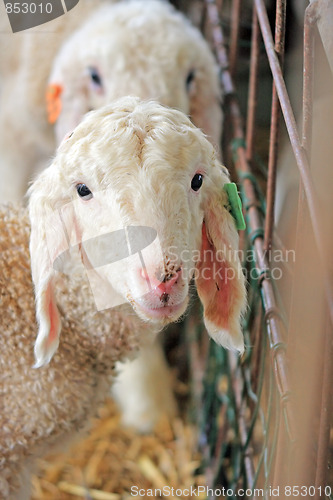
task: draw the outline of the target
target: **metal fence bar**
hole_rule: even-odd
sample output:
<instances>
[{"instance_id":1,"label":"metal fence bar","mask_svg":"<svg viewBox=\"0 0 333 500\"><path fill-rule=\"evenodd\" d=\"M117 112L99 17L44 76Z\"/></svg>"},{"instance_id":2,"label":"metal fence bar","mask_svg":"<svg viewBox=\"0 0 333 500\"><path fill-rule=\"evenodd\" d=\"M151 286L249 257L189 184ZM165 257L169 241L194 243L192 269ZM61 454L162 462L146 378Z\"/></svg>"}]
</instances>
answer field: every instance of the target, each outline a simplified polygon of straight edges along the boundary
<instances>
[{"instance_id":1,"label":"metal fence bar","mask_svg":"<svg viewBox=\"0 0 333 500\"><path fill-rule=\"evenodd\" d=\"M239 368L236 363L234 355L229 353L229 362L231 367L232 373L232 384L235 395L235 399L237 410L237 414L239 433L241 442L244 449L244 464L247 480L250 485L253 485L254 481L255 473L253 461L253 451L251 447L244 447L247 441L248 435L248 429L244 412L245 412L244 403L242 399L243 385L240 381L242 380L241 374Z\"/></svg>"},{"instance_id":2,"label":"metal fence bar","mask_svg":"<svg viewBox=\"0 0 333 500\"><path fill-rule=\"evenodd\" d=\"M315 1L306 8L304 22L304 42L303 65L303 95L302 118L302 146L306 151L309 159L311 154L312 132L313 99L313 87L314 65L314 29L318 14L317 13L317 1Z\"/></svg>"},{"instance_id":3,"label":"metal fence bar","mask_svg":"<svg viewBox=\"0 0 333 500\"><path fill-rule=\"evenodd\" d=\"M242 4L242 0L235 0L232 2L231 23L231 34L230 38L229 61L229 71L233 81L235 81L238 50L239 35L240 23L240 17Z\"/></svg>"},{"instance_id":4,"label":"metal fence bar","mask_svg":"<svg viewBox=\"0 0 333 500\"><path fill-rule=\"evenodd\" d=\"M274 209L275 205L276 177L279 139L280 111L280 105L276 87L273 79L272 97L271 120L269 146L268 175L267 185L266 204L265 232L264 243L265 248L268 252L272 247L274 224ZM275 36L275 51L282 67L283 63L284 55L285 27L286 21L286 0L277 0L276 5Z\"/></svg>"},{"instance_id":5,"label":"metal fence bar","mask_svg":"<svg viewBox=\"0 0 333 500\"><path fill-rule=\"evenodd\" d=\"M260 30L256 10L253 8L252 19L251 51L249 86L246 131L246 157L248 162L252 164L254 157L254 147L255 127L257 104L258 73L259 65L260 43Z\"/></svg>"},{"instance_id":6,"label":"metal fence bar","mask_svg":"<svg viewBox=\"0 0 333 500\"><path fill-rule=\"evenodd\" d=\"M234 85L229 70L228 72L229 64L228 58L224 46L224 39L221 27L220 26L220 22L218 9L215 0L204 0L206 7L206 12L212 32L213 41L216 53L217 61L219 65L221 73L220 72L223 87L225 95L227 96L234 93Z\"/></svg>"}]
</instances>

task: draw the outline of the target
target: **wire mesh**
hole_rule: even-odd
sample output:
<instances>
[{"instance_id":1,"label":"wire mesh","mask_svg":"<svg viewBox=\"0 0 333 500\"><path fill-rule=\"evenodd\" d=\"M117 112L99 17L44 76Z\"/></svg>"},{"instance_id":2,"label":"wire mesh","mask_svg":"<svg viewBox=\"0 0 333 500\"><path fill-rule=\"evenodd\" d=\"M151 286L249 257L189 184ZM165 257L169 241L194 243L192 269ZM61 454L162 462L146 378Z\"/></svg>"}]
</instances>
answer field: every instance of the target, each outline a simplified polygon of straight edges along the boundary
<instances>
[{"instance_id":1,"label":"wire mesh","mask_svg":"<svg viewBox=\"0 0 333 500\"><path fill-rule=\"evenodd\" d=\"M199 343L203 341L197 331L191 342L192 371L197 402L201 396L200 442L204 453L204 464L212 498L217 497L216 491L226 498L284 498L298 496L318 498L332 498L333 483L330 473L330 454L332 355L332 272L329 253L332 248L332 235L324 220L313 166L318 160L318 154L312 152L314 64L315 34L316 24L324 1L316 0L306 9L304 25L303 112L300 136L282 71L286 18L286 1L277 0L275 18L275 41L272 35L268 14L263 0L254 0L251 25L251 48L246 123L242 118L237 92L237 68L241 34L244 23L242 12L250 10L248 1L242 11L241 1L203 0L202 27L216 54L225 98L225 133L223 151L225 161L239 185L247 221L247 231L240 238L244 259L243 266L248 282L249 309L242 324L247 348L245 357L241 360L212 343L204 346ZM300 174L298 207L292 232L296 234L294 248L284 246L274 224L277 169L281 152L281 108L290 142ZM263 56L267 57L272 75L272 105L266 168L256 152L259 64ZM288 276L283 286L274 275L276 269ZM290 264L287 257L291 249L295 258ZM276 266L276 251L281 256L281 265ZM225 13L229 14L227 23Z\"/></svg>"}]
</instances>

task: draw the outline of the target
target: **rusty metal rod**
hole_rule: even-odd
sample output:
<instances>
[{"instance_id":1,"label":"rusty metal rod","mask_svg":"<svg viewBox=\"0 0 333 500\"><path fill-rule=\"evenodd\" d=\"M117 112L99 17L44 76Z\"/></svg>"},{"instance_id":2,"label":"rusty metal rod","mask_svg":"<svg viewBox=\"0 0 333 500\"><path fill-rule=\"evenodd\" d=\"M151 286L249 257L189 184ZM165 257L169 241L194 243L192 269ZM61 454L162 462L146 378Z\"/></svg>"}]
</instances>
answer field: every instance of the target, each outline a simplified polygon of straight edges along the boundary
<instances>
[{"instance_id":1,"label":"rusty metal rod","mask_svg":"<svg viewBox=\"0 0 333 500\"><path fill-rule=\"evenodd\" d=\"M233 0L232 4L231 19L231 34L230 38L229 61L229 69L231 77L235 82L238 49L239 36L240 24L240 17L242 2L242 0Z\"/></svg>"},{"instance_id":2,"label":"rusty metal rod","mask_svg":"<svg viewBox=\"0 0 333 500\"><path fill-rule=\"evenodd\" d=\"M265 230L264 244L267 251L272 248L274 224L274 211L275 203L276 181L276 176L278 153L278 143L280 124L280 105L275 84L273 79L271 118L269 149L268 174L267 184L266 207ZM276 5L275 36L275 51L281 66L283 65L284 53L285 30L286 18L286 0L277 0Z\"/></svg>"},{"instance_id":3,"label":"rusty metal rod","mask_svg":"<svg viewBox=\"0 0 333 500\"><path fill-rule=\"evenodd\" d=\"M260 31L256 11L253 7L252 25L251 46L250 75L249 80L249 89L247 113L246 136L246 153L247 161L253 162L254 154L254 145L255 127L257 104L258 73L259 65L260 43Z\"/></svg>"},{"instance_id":4,"label":"rusty metal rod","mask_svg":"<svg viewBox=\"0 0 333 500\"><path fill-rule=\"evenodd\" d=\"M217 59L221 72L221 78L225 96L235 93L234 92L234 85L230 75L230 72L228 71L229 65L228 57L224 48L224 38L222 30L220 24L219 14L215 0L205 0L206 5L207 15L212 32L213 40L214 45L216 49L216 55Z\"/></svg>"},{"instance_id":5,"label":"rusty metal rod","mask_svg":"<svg viewBox=\"0 0 333 500\"><path fill-rule=\"evenodd\" d=\"M232 373L232 385L235 397L235 401L237 410L237 414L239 434L241 443L244 446L247 440L248 435L248 431L246 423L244 403L242 400L243 388L242 378L237 365L237 361L235 355L229 352L228 355L230 368ZM255 473L253 459L253 450L251 446L248 446L247 450L245 450L244 459L244 466L248 484L254 484Z\"/></svg>"},{"instance_id":6,"label":"rusty metal rod","mask_svg":"<svg viewBox=\"0 0 333 500\"><path fill-rule=\"evenodd\" d=\"M263 37L269 62L274 79L281 107L283 113L289 136L301 177L309 209L310 217L320 258L323 266L329 261L325 245L324 230L319 209L320 205L319 201L310 172L309 163L305 151L302 147L300 141L295 118L291 106L277 55L276 55L270 27L264 0L254 0ZM331 322L333 325L333 287L327 274L324 277L324 283Z\"/></svg>"},{"instance_id":7,"label":"rusty metal rod","mask_svg":"<svg viewBox=\"0 0 333 500\"><path fill-rule=\"evenodd\" d=\"M303 63L303 91L302 122L302 146L306 151L309 160L311 157L312 129L313 101L313 87L314 65L314 27L318 16L317 9L317 1L313 1L305 10L304 27L304 40Z\"/></svg>"}]
</instances>

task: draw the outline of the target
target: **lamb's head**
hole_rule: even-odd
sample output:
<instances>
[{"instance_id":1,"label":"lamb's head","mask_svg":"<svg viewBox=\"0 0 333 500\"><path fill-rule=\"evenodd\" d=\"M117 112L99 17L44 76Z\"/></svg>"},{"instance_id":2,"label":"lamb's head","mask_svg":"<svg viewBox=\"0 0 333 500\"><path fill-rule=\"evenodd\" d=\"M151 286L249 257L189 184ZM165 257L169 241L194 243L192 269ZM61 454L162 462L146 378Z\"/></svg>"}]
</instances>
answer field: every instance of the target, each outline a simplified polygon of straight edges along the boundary
<instances>
[{"instance_id":1,"label":"lamb's head","mask_svg":"<svg viewBox=\"0 0 333 500\"><path fill-rule=\"evenodd\" d=\"M135 0L105 6L100 9L78 30L65 43L54 62L53 69L49 79L51 120L55 122L57 140L59 144L64 135L78 124L84 114L124 95L134 95L146 99L155 99L165 105L179 109L190 116L195 125L202 129L216 146L219 142L222 118L217 68L208 45L199 31L191 25L185 17L166 2L155 0Z\"/></svg>"},{"instance_id":2,"label":"lamb's head","mask_svg":"<svg viewBox=\"0 0 333 500\"><path fill-rule=\"evenodd\" d=\"M140 318L162 326L176 320L186 311L191 280L195 280L199 296L203 304L205 323L208 331L215 340L226 347L243 350L243 340L240 328L240 318L245 302L244 279L237 254L238 236L234 221L228 210L228 198L222 186L229 181L227 171L218 163L213 146L182 112L164 107L152 101L146 102L129 96L88 114L70 136L60 145L54 163L37 178L30 191L31 245L32 274L35 287L39 331L36 346L37 365L49 361L57 347L61 326L54 295L54 277L57 270L64 270L68 259L74 259L78 256L88 274L98 310L129 302Z\"/></svg>"}]
</instances>

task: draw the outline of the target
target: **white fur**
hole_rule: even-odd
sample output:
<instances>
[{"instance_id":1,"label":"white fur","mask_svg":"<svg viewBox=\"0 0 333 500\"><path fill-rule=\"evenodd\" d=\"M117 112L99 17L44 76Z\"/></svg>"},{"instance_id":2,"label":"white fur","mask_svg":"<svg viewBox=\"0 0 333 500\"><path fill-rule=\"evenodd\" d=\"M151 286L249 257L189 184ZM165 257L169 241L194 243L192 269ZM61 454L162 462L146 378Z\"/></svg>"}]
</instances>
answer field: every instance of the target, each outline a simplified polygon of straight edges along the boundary
<instances>
[{"instance_id":1,"label":"white fur","mask_svg":"<svg viewBox=\"0 0 333 500\"><path fill-rule=\"evenodd\" d=\"M124 424L138 429L142 432L150 431L152 427L152 423L158 422L162 415L174 416L176 412L176 407L174 398L171 389L171 376L165 361L163 351L158 343L154 343L153 345L141 350L135 360L117 364L118 374L112 388L112 393L122 410L122 419Z\"/></svg>"}]
</instances>

